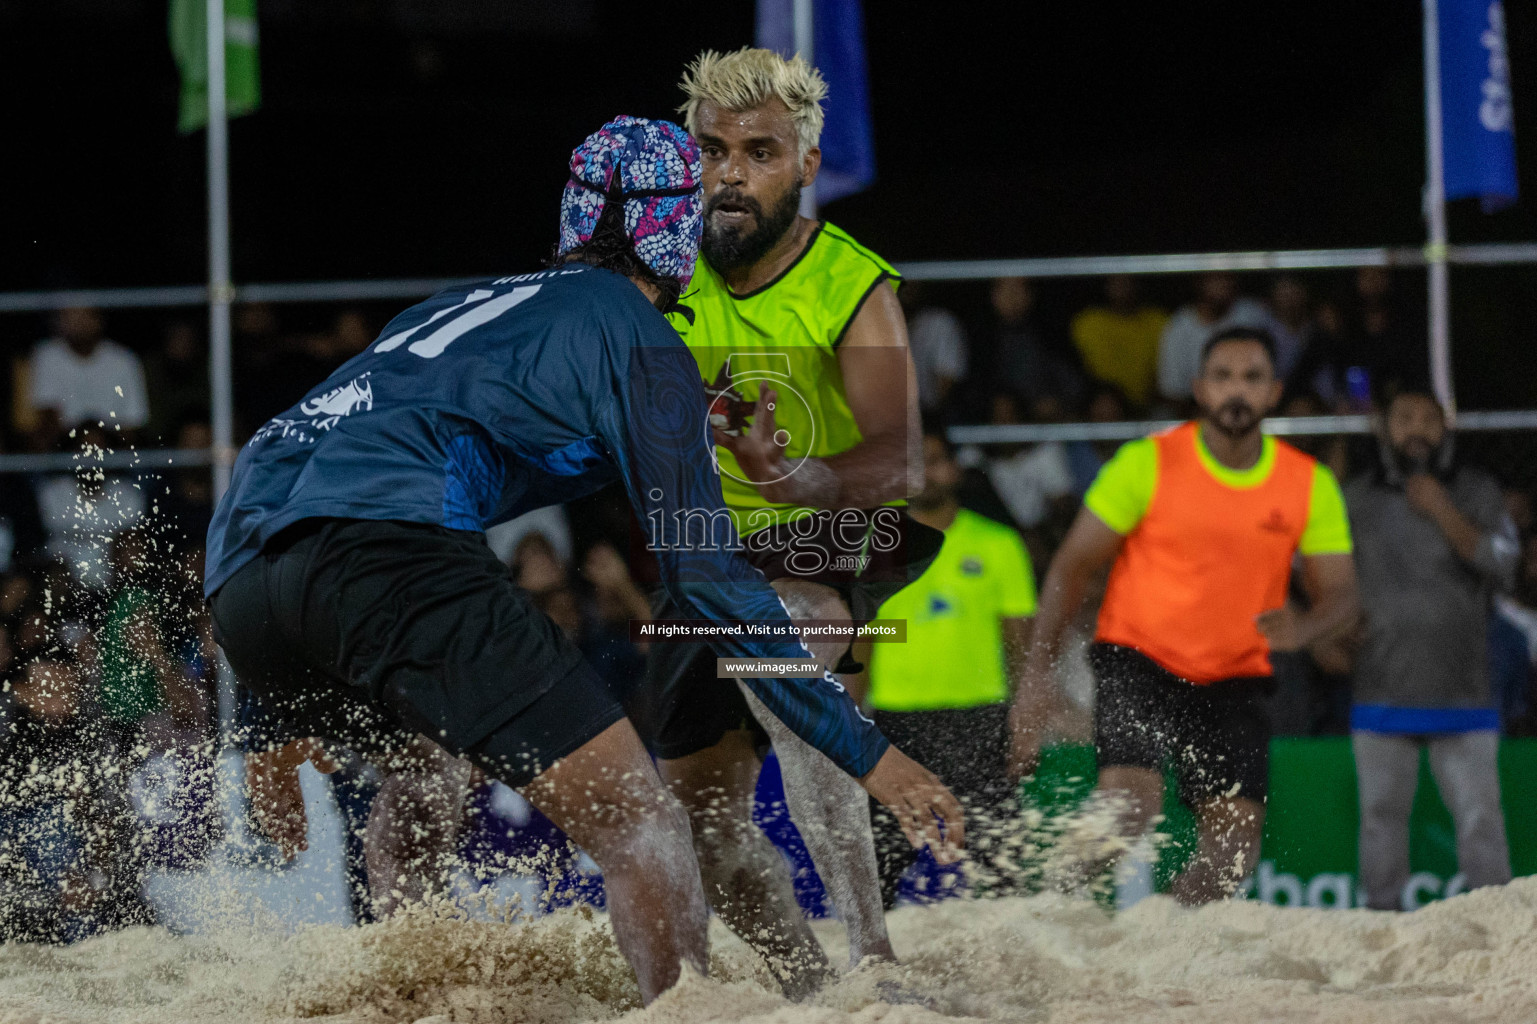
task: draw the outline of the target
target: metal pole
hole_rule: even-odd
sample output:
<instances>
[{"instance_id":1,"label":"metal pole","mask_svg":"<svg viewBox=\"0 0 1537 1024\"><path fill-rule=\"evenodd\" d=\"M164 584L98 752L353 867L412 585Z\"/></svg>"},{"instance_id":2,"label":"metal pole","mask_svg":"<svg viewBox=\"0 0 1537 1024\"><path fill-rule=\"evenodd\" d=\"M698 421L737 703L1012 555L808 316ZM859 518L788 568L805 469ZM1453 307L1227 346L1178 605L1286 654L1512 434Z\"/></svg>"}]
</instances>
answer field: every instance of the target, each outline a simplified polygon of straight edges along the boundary
<instances>
[{"instance_id":1,"label":"metal pole","mask_svg":"<svg viewBox=\"0 0 1537 1024\"><path fill-rule=\"evenodd\" d=\"M793 0L793 21L794 47L799 56L809 64L815 66L814 25L814 0ZM800 215L813 219L817 217L816 185L814 181L805 185L801 196Z\"/></svg>"},{"instance_id":2,"label":"metal pole","mask_svg":"<svg viewBox=\"0 0 1537 1024\"><path fill-rule=\"evenodd\" d=\"M210 339L210 383L213 447L213 484L215 501L222 496L229 484L232 456L231 302L233 295L231 276L228 162L228 136L224 0L206 0L208 88L207 166L208 188L208 283Z\"/></svg>"},{"instance_id":3,"label":"metal pole","mask_svg":"<svg viewBox=\"0 0 1537 1024\"><path fill-rule=\"evenodd\" d=\"M1439 34L1438 0L1423 0L1424 70L1427 181L1423 199L1428 235L1425 252L1428 274L1430 372L1433 390L1449 416L1454 417L1456 412L1450 353L1448 242L1447 238Z\"/></svg>"},{"instance_id":4,"label":"metal pole","mask_svg":"<svg viewBox=\"0 0 1537 1024\"><path fill-rule=\"evenodd\" d=\"M208 281L210 360L209 368L212 422L212 468L214 500L219 500L229 486L232 458L231 302L233 295L231 274L228 163L228 136L224 0L206 0L207 89ZM235 679L222 653L218 660L218 705L221 745L229 743L236 716Z\"/></svg>"}]
</instances>

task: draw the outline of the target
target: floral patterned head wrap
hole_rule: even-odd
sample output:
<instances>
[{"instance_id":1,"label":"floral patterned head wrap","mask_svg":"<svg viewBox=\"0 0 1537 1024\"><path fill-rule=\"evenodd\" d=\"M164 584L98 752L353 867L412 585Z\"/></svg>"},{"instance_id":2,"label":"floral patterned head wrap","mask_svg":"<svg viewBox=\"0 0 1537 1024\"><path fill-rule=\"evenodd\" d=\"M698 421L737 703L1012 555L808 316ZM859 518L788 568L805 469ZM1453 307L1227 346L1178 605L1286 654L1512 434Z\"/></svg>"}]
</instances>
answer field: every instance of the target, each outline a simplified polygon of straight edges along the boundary
<instances>
[{"instance_id":1,"label":"floral patterned head wrap","mask_svg":"<svg viewBox=\"0 0 1537 1024\"><path fill-rule=\"evenodd\" d=\"M698 146L685 129L671 122L621 115L603 126L572 152L570 178L562 197L558 252L563 254L591 240L603 210L609 202L623 202L625 231L641 260L662 277L676 278L685 289L694 272L702 229L702 174Z\"/></svg>"}]
</instances>

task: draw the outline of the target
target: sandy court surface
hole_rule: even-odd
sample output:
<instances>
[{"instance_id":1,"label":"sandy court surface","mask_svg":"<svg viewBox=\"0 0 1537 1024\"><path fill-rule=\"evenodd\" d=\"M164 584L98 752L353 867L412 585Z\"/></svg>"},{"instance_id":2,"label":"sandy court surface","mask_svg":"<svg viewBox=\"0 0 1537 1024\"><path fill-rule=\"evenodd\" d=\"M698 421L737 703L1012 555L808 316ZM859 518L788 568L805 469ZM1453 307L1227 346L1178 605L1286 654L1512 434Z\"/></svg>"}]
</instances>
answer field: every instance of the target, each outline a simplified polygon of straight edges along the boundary
<instances>
[{"instance_id":1,"label":"sandy court surface","mask_svg":"<svg viewBox=\"0 0 1537 1024\"><path fill-rule=\"evenodd\" d=\"M1408 914L1284 909L1242 901L1188 911L1158 897L1113 918L1086 901L1050 896L905 908L892 915L893 934L905 966L868 966L847 976L808 1005L791 1005L772 992L744 947L720 930L713 935L712 979L692 977L645 1011L600 915L568 911L530 924L506 924L416 913L368 928L311 927L290 935L245 925L198 937L178 937L158 929L138 929L66 947L0 946L0 1024L176 1024L207 1021L460 1022L557 1024L621 1019L638 1024L750 1021L778 1024L921 1024L946 1018L1116 1024L1351 1021L1399 1024L1537 1021L1537 877L1473 893ZM877 998L894 983L927 1003L892 1005ZM828 922L817 927L830 952L842 958L840 928Z\"/></svg>"}]
</instances>

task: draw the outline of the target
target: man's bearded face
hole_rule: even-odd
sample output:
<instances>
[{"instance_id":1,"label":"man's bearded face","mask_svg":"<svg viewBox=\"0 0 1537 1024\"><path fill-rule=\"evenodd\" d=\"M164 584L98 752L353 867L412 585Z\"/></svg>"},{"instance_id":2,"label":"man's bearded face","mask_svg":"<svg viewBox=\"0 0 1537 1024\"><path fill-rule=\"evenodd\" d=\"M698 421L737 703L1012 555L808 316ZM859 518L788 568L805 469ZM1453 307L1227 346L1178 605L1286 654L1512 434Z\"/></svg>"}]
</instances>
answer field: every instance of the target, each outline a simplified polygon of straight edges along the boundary
<instances>
[{"instance_id":1,"label":"man's bearded face","mask_svg":"<svg viewBox=\"0 0 1537 1024\"><path fill-rule=\"evenodd\" d=\"M701 250L711 265L723 271L750 266L766 256L793 225L799 209L803 182L798 178L771 200L767 212L759 200L739 189L728 188L714 194L705 202L705 222Z\"/></svg>"},{"instance_id":2,"label":"man's bearded face","mask_svg":"<svg viewBox=\"0 0 1537 1024\"><path fill-rule=\"evenodd\" d=\"M1234 438L1244 437L1257 430L1261 421L1278 401L1280 388L1270 356L1259 342L1245 339L1234 339L1217 345L1207 356L1193 387L1194 396L1208 422L1221 433Z\"/></svg>"}]
</instances>

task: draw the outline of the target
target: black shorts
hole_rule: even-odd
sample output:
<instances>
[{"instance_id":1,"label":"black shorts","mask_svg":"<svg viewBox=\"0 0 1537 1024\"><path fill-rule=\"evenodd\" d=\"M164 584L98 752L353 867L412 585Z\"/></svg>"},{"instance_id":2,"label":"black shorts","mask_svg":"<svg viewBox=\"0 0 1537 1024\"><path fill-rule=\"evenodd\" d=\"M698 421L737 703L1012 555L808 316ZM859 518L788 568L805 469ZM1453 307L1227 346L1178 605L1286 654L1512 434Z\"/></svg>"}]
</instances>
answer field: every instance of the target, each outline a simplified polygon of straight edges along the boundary
<instances>
[{"instance_id":1,"label":"black shorts","mask_svg":"<svg viewBox=\"0 0 1537 1024\"><path fill-rule=\"evenodd\" d=\"M900 509L888 506L868 511L820 512L814 517L757 531L743 539L743 555L770 580L802 579L832 587L849 608L856 625L870 621L884 602L921 575L939 553L944 534L916 521ZM652 753L663 760L682 757L716 745L728 730L747 728L756 732L761 746L767 740L734 680L716 679L716 653L709 645L653 641L649 649L646 672L638 688L623 696L628 714ZM653 603L653 616L659 620L686 617L663 591ZM861 668L845 655L836 670L855 673Z\"/></svg>"},{"instance_id":2,"label":"black shorts","mask_svg":"<svg viewBox=\"0 0 1537 1024\"><path fill-rule=\"evenodd\" d=\"M1095 742L1100 767L1129 766L1161 771L1172 762L1180 799L1192 807L1228 795L1264 802L1268 791L1269 696L1274 687L1272 678L1236 678L1199 686L1179 678L1138 651L1110 644L1094 643L1088 655L1098 683L1095 711Z\"/></svg>"},{"instance_id":3,"label":"black shorts","mask_svg":"<svg viewBox=\"0 0 1537 1024\"><path fill-rule=\"evenodd\" d=\"M875 710L872 716L878 728L896 747L934 773L966 808L969 855L980 859L990 877L984 887L993 896L1016 892L1018 879L1004 864L1018 858L1009 858L1004 845L1018 838L1017 820L1022 812L1020 802L1008 771L1010 732L1008 728L1009 704L993 704L969 708L898 712ZM907 841L895 816L871 797L871 819L883 904L888 910L896 904L904 874L920 854Z\"/></svg>"},{"instance_id":4,"label":"black shorts","mask_svg":"<svg viewBox=\"0 0 1537 1024\"><path fill-rule=\"evenodd\" d=\"M426 524L313 518L284 531L210 598L215 634L239 680L257 694L290 736L320 736L353 748L373 760L390 759L407 750L418 734L475 761L508 785L522 785L623 717L623 710L568 638L518 588L480 535Z\"/></svg>"}]
</instances>

